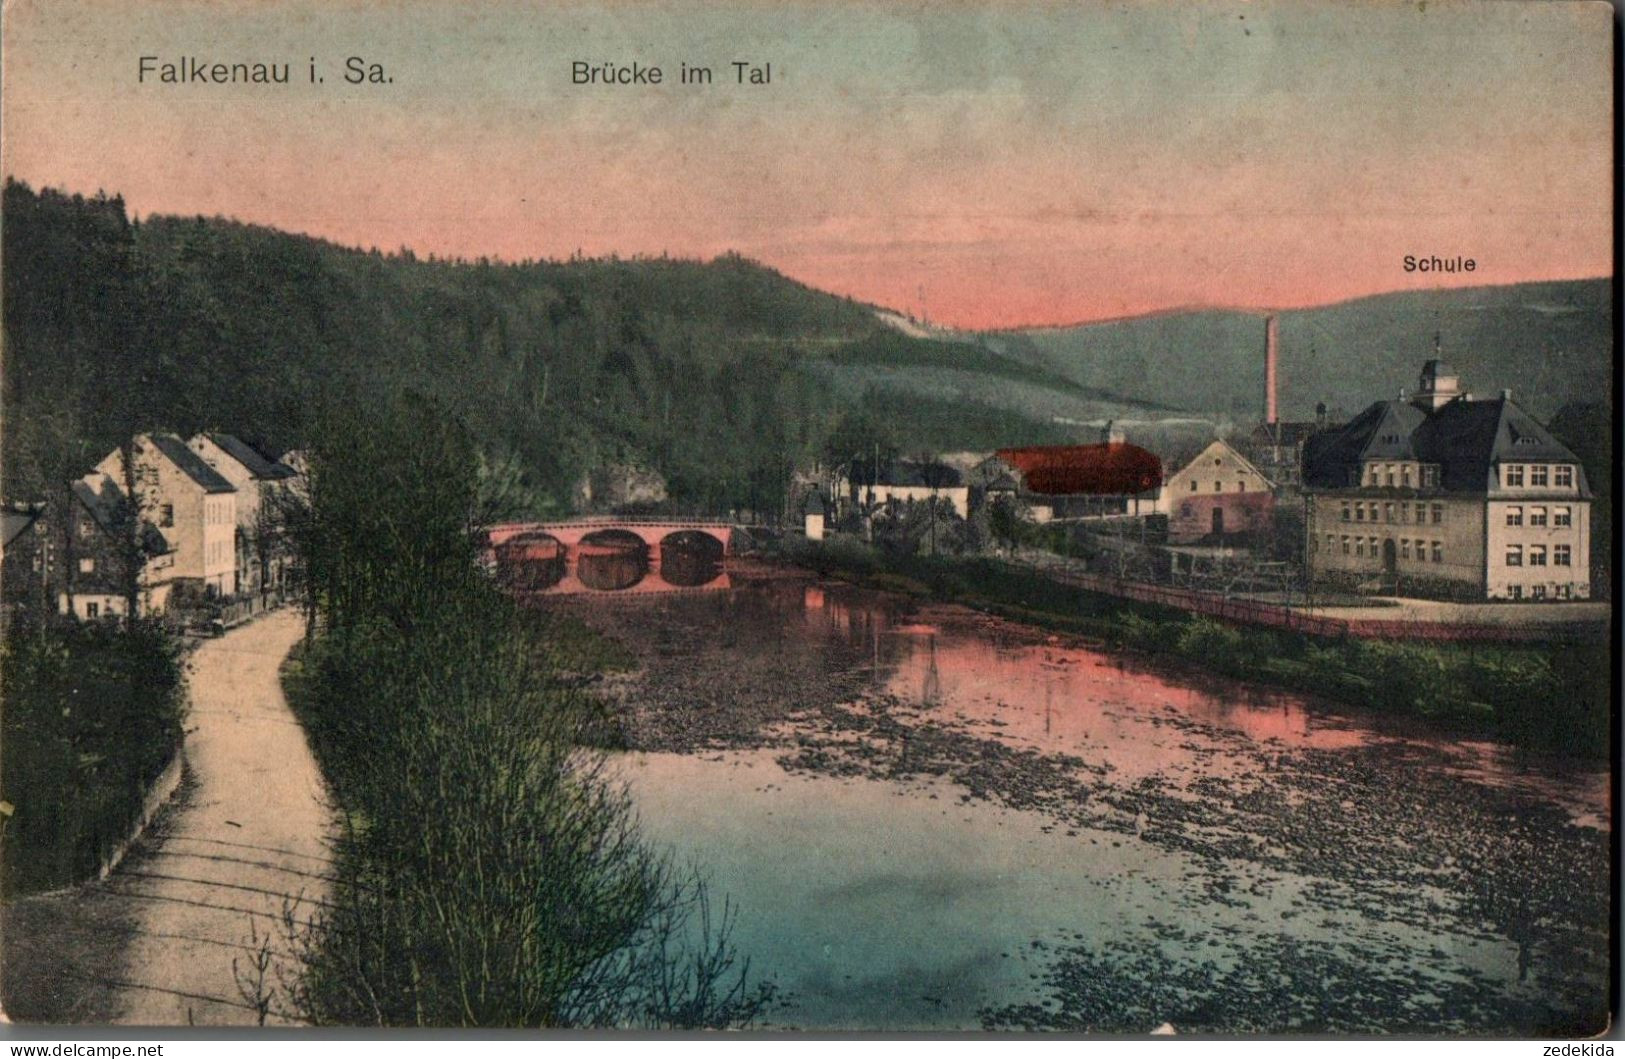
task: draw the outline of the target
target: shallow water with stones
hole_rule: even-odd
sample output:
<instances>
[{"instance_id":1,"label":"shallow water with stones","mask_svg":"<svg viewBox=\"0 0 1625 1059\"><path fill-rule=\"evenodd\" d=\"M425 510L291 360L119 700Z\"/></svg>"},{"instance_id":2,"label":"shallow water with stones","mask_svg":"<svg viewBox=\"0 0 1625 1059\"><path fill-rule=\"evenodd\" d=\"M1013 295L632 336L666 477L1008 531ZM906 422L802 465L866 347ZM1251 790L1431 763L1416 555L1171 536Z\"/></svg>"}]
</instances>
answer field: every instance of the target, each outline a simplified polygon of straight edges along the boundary
<instances>
[{"instance_id":1,"label":"shallow water with stones","mask_svg":"<svg viewBox=\"0 0 1625 1059\"><path fill-rule=\"evenodd\" d=\"M647 836L700 866L737 915L733 939L752 972L779 987L767 1024L812 1028L1088 1030L1142 1034L1167 1021L1182 1032L1589 1033L1605 1024L1608 973L1609 776L1593 762L1531 759L1497 744L1445 738L1426 727L1166 666L952 606L928 605L763 565L734 564L715 591L553 599L634 648L641 666L607 687L635 750L621 757Z\"/></svg>"}]
</instances>

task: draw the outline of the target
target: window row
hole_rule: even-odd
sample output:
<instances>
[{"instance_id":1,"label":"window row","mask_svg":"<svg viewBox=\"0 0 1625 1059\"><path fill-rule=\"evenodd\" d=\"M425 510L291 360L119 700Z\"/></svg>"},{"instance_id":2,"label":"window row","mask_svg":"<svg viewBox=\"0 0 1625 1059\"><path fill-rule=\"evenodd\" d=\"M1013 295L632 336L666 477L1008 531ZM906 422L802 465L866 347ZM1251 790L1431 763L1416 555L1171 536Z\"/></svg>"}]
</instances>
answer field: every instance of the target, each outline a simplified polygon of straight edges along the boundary
<instances>
[{"instance_id":1,"label":"window row","mask_svg":"<svg viewBox=\"0 0 1625 1059\"><path fill-rule=\"evenodd\" d=\"M1189 491L1194 493L1199 491L1200 485L1199 481L1194 477L1189 480ZM1235 492L1247 492L1247 484L1245 479L1237 480ZM1224 491L1222 480L1216 479L1212 482L1213 488L1213 492L1218 493Z\"/></svg>"},{"instance_id":2,"label":"window row","mask_svg":"<svg viewBox=\"0 0 1625 1059\"><path fill-rule=\"evenodd\" d=\"M1527 482L1528 487L1541 487L1574 488L1574 466L1569 464L1503 464L1501 468L1502 484L1508 488L1523 488Z\"/></svg>"},{"instance_id":3,"label":"window row","mask_svg":"<svg viewBox=\"0 0 1625 1059\"><path fill-rule=\"evenodd\" d=\"M1442 542L1403 538L1391 542L1375 537L1368 537L1326 534L1326 546L1328 551L1358 558L1385 558L1385 546L1391 544L1395 558L1407 560L1443 562Z\"/></svg>"},{"instance_id":4,"label":"window row","mask_svg":"<svg viewBox=\"0 0 1625 1059\"><path fill-rule=\"evenodd\" d=\"M1341 522L1405 522L1441 524L1444 520L1444 505L1439 502L1417 502L1413 505L1403 501L1396 502L1392 501L1343 501L1341 509ZM1411 513L1414 505L1414 519Z\"/></svg>"},{"instance_id":5,"label":"window row","mask_svg":"<svg viewBox=\"0 0 1625 1059\"><path fill-rule=\"evenodd\" d=\"M1574 595L1572 585L1564 583L1553 586L1552 597L1558 599L1571 599ZM1531 585L1529 594L1531 599L1538 600L1547 598L1547 586L1543 584ZM1521 600L1524 596L1524 586L1515 584L1508 586L1508 596L1513 600Z\"/></svg>"},{"instance_id":6,"label":"window row","mask_svg":"<svg viewBox=\"0 0 1625 1059\"><path fill-rule=\"evenodd\" d=\"M1566 505L1550 509L1550 524L1555 527L1572 527L1572 509ZM1548 523L1548 509L1543 506L1530 506L1527 511L1527 524L1532 527L1545 527ZM1525 526L1525 508L1520 505L1513 505L1506 508L1506 526Z\"/></svg>"},{"instance_id":7,"label":"window row","mask_svg":"<svg viewBox=\"0 0 1625 1059\"><path fill-rule=\"evenodd\" d=\"M1436 488L1439 483L1439 464L1424 464L1418 465L1407 463L1370 462L1366 464L1365 476L1362 484L1372 487L1397 488L1413 488L1413 484L1425 488Z\"/></svg>"},{"instance_id":8,"label":"window row","mask_svg":"<svg viewBox=\"0 0 1625 1059\"><path fill-rule=\"evenodd\" d=\"M1509 567L1521 567L1525 565L1536 567L1547 566L1548 550L1544 545L1507 545L1504 564ZM1556 545L1551 548L1550 556L1552 566L1568 567L1572 566L1572 551L1570 545Z\"/></svg>"}]
</instances>

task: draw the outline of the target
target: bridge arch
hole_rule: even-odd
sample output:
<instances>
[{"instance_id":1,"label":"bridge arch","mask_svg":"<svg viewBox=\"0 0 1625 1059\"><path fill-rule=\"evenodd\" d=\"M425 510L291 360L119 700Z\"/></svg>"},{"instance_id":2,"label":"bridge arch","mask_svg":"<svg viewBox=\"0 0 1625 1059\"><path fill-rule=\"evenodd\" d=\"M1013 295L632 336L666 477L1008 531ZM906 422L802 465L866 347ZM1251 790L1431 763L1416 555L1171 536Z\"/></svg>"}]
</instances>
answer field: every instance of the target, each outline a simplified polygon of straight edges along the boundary
<instances>
[{"instance_id":1,"label":"bridge arch","mask_svg":"<svg viewBox=\"0 0 1625 1059\"><path fill-rule=\"evenodd\" d=\"M726 546L716 533L700 529L685 528L668 533L659 541L659 566L662 578L671 585L678 587L700 587L717 579L722 573Z\"/></svg>"},{"instance_id":2,"label":"bridge arch","mask_svg":"<svg viewBox=\"0 0 1625 1059\"><path fill-rule=\"evenodd\" d=\"M516 591L543 591L556 585L566 577L568 566L568 548L558 538L544 531L532 530L510 536L494 546L492 550L499 582L506 588Z\"/></svg>"},{"instance_id":3,"label":"bridge arch","mask_svg":"<svg viewBox=\"0 0 1625 1059\"><path fill-rule=\"evenodd\" d=\"M642 534L631 528L607 527L582 534L578 546L577 575L584 586L593 590L612 591L628 588L642 581L649 572L656 552Z\"/></svg>"}]
</instances>

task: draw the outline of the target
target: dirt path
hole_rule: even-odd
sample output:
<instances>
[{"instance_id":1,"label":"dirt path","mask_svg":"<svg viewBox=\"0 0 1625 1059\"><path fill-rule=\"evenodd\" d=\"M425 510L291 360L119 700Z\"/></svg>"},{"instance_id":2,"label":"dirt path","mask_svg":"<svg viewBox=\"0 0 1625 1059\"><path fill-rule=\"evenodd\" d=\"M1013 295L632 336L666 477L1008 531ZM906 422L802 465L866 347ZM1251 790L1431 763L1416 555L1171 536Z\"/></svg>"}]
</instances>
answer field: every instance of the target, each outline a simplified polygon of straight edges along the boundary
<instances>
[{"instance_id":1,"label":"dirt path","mask_svg":"<svg viewBox=\"0 0 1625 1059\"><path fill-rule=\"evenodd\" d=\"M281 925L284 902L300 902L293 915L302 921L325 895L330 821L320 772L279 687L278 668L303 631L300 616L291 610L270 615L202 645L191 658L188 677L192 704L186 748L189 775L181 797L164 815L159 831L98 890L126 904L133 935L122 969L111 983L115 1022L135 1025L254 1024L260 1015L238 984L255 974L255 938L268 939L273 958L287 949ZM274 992L278 981L275 963L265 974L267 992ZM282 1021L273 1007L268 1022Z\"/></svg>"}]
</instances>

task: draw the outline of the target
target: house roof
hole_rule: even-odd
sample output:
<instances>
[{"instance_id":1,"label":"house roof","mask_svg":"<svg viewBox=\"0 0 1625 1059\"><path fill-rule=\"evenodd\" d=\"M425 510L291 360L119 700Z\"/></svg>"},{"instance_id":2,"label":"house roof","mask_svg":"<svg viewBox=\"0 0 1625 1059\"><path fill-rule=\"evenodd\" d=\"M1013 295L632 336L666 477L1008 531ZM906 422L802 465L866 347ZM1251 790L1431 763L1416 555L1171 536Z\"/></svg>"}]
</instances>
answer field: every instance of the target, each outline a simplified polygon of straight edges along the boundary
<instances>
[{"instance_id":1,"label":"house roof","mask_svg":"<svg viewBox=\"0 0 1625 1059\"><path fill-rule=\"evenodd\" d=\"M1428 418L1416 433L1416 445L1425 460L1441 464L1441 485L1448 490L1481 490L1494 486L1494 465L1501 462L1574 462L1579 470L1581 494L1589 494L1582 468L1573 453L1551 436L1549 432L1508 398L1479 401L1456 399Z\"/></svg>"},{"instance_id":2,"label":"house roof","mask_svg":"<svg viewBox=\"0 0 1625 1059\"><path fill-rule=\"evenodd\" d=\"M1427 418L1426 414L1414 406L1395 400L1374 402L1343 426L1311 435L1305 442L1304 461L1304 480L1306 485L1335 488L1350 484L1348 469L1370 459L1416 460L1422 458L1413 450L1413 435Z\"/></svg>"},{"instance_id":3,"label":"house roof","mask_svg":"<svg viewBox=\"0 0 1625 1059\"><path fill-rule=\"evenodd\" d=\"M1305 447L1304 480L1311 487L1340 488L1358 481L1360 463L1372 459L1405 459L1440 465L1440 486L1448 491L1485 491L1495 486L1495 466L1499 462L1562 462L1576 465L1581 495L1590 495L1578 458L1509 398L1472 400L1463 395L1430 414L1399 401L1377 401L1343 427L1311 436Z\"/></svg>"},{"instance_id":4,"label":"house roof","mask_svg":"<svg viewBox=\"0 0 1625 1059\"><path fill-rule=\"evenodd\" d=\"M43 511L43 505L21 504L8 504L3 512L0 512L0 546L9 547L14 540L36 522Z\"/></svg>"},{"instance_id":5,"label":"house roof","mask_svg":"<svg viewBox=\"0 0 1625 1059\"><path fill-rule=\"evenodd\" d=\"M222 433L210 432L205 435L215 444L247 469L254 478L272 480L293 477L296 472L281 462L269 460L254 448L233 435Z\"/></svg>"},{"instance_id":6,"label":"house roof","mask_svg":"<svg viewBox=\"0 0 1625 1059\"><path fill-rule=\"evenodd\" d=\"M1020 472L1027 491L1043 495L1131 495L1155 489L1162 484L1162 462L1156 455L1137 445L1119 442L1068 446L1039 446L998 450L997 456Z\"/></svg>"},{"instance_id":7,"label":"house roof","mask_svg":"<svg viewBox=\"0 0 1625 1059\"><path fill-rule=\"evenodd\" d=\"M1426 419L1426 413L1416 406L1396 400L1379 402L1380 414L1376 417L1361 454L1363 459L1420 459L1412 441L1413 434Z\"/></svg>"},{"instance_id":8,"label":"house roof","mask_svg":"<svg viewBox=\"0 0 1625 1059\"><path fill-rule=\"evenodd\" d=\"M210 466L178 437L170 434L152 434L149 439L155 447L208 493L223 493L236 491L233 485Z\"/></svg>"},{"instance_id":9,"label":"house roof","mask_svg":"<svg viewBox=\"0 0 1625 1059\"><path fill-rule=\"evenodd\" d=\"M1223 438L1216 438L1186 460L1170 478L1192 469L1196 463L1216 448L1224 449L1243 471L1250 473L1267 482L1269 478L1235 447Z\"/></svg>"},{"instance_id":10,"label":"house roof","mask_svg":"<svg viewBox=\"0 0 1625 1059\"><path fill-rule=\"evenodd\" d=\"M957 469L941 462L896 460L881 465L877 482L875 478L875 468L871 462L859 459L851 462L848 474L852 482L858 485L876 484L886 486L937 488L955 488L963 485L963 477Z\"/></svg>"},{"instance_id":11,"label":"house roof","mask_svg":"<svg viewBox=\"0 0 1625 1059\"><path fill-rule=\"evenodd\" d=\"M99 482L93 483L82 480L72 483L73 493L104 532L116 533L120 516L119 506L125 502L125 494L110 476L103 475ZM143 520L141 530L143 548L150 554L157 555L164 554L172 550L172 546L160 530L149 521Z\"/></svg>"}]
</instances>

